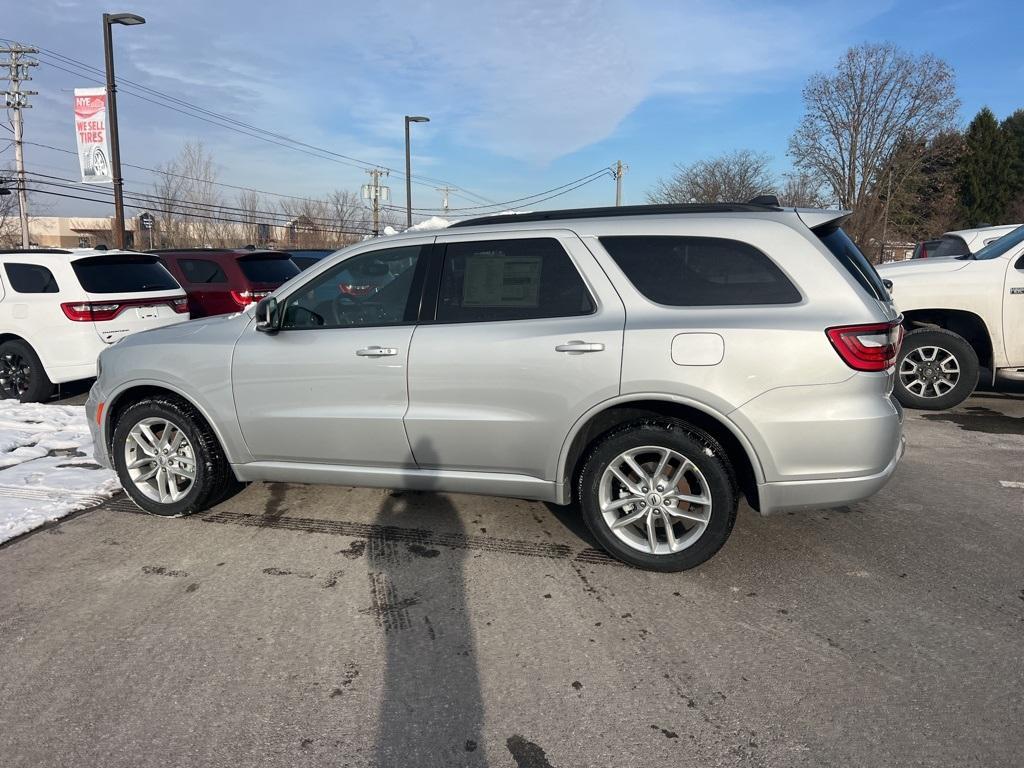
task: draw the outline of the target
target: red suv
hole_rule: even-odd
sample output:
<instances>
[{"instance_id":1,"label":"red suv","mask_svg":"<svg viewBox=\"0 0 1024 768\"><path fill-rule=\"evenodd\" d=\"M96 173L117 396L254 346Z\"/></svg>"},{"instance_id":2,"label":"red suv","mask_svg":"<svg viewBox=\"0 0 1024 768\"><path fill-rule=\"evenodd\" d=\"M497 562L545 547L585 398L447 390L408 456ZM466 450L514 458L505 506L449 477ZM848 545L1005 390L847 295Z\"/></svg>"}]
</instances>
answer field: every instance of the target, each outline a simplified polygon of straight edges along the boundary
<instances>
[{"instance_id":1,"label":"red suv","mask_svg":"<svg viewBox=\"0 0 1024 768\"><path fill-rule=\"evenodd\" d=\"M237 312L262 298L301 271L286 252L241 249L177 249L152 251L179 282L187 293L192 318Z\"/></svg>"}]
</instances>

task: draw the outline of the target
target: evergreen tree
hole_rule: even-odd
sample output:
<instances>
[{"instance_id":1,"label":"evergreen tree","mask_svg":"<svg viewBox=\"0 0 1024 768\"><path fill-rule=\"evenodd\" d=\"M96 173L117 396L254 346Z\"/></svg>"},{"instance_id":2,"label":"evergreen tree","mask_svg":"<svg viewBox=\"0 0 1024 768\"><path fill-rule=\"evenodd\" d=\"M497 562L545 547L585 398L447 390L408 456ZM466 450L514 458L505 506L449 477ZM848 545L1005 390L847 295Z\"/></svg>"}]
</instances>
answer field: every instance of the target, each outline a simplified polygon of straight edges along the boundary
<instances>
[{"instance_id":1,"label":"evergreen tree","mask_svg":"<svg viewBox=\"0 0 1024 768\"><path fill-rule=\"evenodd\" d=\"M1008 141L991 110L985 106L971 122L965 134L965 151L960 168L960 192L967 224L972 227L983 223L1000 224L1007 213L1012 199L1010 187L1012 177Z\"/></svg>"},{"instance_id":2,"label":"evergreen tree","mask_svg":"<svg viewBox=\"0 0 1024 768\"><path fill-rule=\"evenodd\" d=\"M1010 172L1009 184L1011 200L1010 215L1015 221L1019 221L1024 213L1024 109L1019 109L1003 121L1001 128L1009 152Z\"/></svg>"}]
</instances>

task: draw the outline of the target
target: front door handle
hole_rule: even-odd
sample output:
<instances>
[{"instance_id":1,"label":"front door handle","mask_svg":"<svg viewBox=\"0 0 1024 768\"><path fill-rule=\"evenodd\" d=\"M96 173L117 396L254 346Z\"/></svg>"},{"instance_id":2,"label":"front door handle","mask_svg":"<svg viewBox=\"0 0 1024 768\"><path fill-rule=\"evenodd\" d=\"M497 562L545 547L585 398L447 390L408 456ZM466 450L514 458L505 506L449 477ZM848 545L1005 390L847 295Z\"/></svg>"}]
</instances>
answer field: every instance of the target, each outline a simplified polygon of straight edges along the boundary
<instances>
[{"instance_id":1,"label":"front door handle","mask_svg":"<svg viewBox=\"0 0 1024 768\"><path fill-rule=\"evenodd\" d=\"M606 346L602 343L590 343L580 340L572 340L564 344L557 345L554 351L568 353L582 353L603 351Z\"/></svg>"},{"instance_id":2,"label":"front door handle","mask_svg":"<svg viewBox=\"0 0 1024 768\"><path fill-rule=\"evenodd\" d=\"M360 349L356 351L356 356L369 357L397 356L398 350L394 348L389 348L377 346L372 346Z\"/></svg>"}]
</instances>

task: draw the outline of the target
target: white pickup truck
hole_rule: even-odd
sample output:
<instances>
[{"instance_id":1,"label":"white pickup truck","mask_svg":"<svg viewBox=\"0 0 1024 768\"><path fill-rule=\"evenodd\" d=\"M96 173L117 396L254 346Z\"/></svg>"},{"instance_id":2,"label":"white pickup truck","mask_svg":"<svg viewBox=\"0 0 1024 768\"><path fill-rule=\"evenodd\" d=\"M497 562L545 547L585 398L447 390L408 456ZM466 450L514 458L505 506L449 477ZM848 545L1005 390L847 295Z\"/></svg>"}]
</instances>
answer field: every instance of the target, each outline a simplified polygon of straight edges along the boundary
<instances>
[{"instance_id":1,"label":"white pickup truck","mask_svg":"<svg viewBox=\"0 0 1024 768\"><path fill-rule=\"evenodd\" d=\"M906 335L896 366L895 395L905 407L932 410L951 408L966 399L977 385L981 366L990 370L993 378L1024 380L1024 225L973 253L958 257L920 259L879 266L877 271L891 286L892 299L904 316Z\"/></svg>"}]
</instances>

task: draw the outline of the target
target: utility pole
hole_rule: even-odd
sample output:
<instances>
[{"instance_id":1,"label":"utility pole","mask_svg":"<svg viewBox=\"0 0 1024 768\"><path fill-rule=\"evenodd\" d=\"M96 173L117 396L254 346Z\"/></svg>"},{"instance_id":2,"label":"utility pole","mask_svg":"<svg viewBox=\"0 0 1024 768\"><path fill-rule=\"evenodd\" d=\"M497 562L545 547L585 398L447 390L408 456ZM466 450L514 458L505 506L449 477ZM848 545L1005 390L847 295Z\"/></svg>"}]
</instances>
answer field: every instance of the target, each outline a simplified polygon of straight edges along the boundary
<instances>
[{"instance_id":1,"label":"utility pole","mask_svg":"<svg viewBox=\"0 0 1024 768\"><path fill-rule=\"evenodd\" d=\"M23 127L22 110L32 107L28 103L28 96L38 94L34 91L21 91L20 83L33 79L28 74L31 67L38 66L38 62L22 59L22 55L39 53L37 48L13 45L0 49L0 54L7 53L10 58L0 64L8 66L8 74L4 77L10 82L10 87L5 93L5 101L7 108L13 110L13 124L19 207L22 241L22 247L26 249L30 247L27 194L23 150Z\"/></svg>"},{"instance_id":2,"label":"utility pole","mask_svg":"<svg viewBox=\"0 0 1024 768\"><path fill-rule=\"evenodd\" d=\"M363 186L363 197L370 200L372 205L373 219L372 233L374 237L379 236L380 230L380 203L382 199L386 200L389 196L389 188L380 184L380 179L385 176L389 175L389 171L375 168L365 171L371 176L371 183Z\"/></svg>"},{"instance_id":3,"label":"utility pole","mask_svg":"<svg viewBox=\"0 0 1024 768\"><path fill-rule=\"evenodd\" d=\"M447 215L449 208L449 193L455 189L455 188L445 185L435 190L442 193L442 207L445 214Z\"/></svg>"},{"instance_id":4,"label":"utility pole","mask_svg":"<svg viewBox=\"0 0 1024 768\"><path fill-rule=\"evenodd\" d=\"M616 181L616 199L615 206L622 206L622 178L625 172L628 171L628 166L623 164L622 160L618 160L612 168L612 174Z\"/></svg>"}]
</instances>

